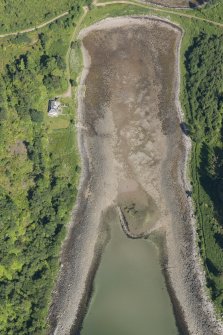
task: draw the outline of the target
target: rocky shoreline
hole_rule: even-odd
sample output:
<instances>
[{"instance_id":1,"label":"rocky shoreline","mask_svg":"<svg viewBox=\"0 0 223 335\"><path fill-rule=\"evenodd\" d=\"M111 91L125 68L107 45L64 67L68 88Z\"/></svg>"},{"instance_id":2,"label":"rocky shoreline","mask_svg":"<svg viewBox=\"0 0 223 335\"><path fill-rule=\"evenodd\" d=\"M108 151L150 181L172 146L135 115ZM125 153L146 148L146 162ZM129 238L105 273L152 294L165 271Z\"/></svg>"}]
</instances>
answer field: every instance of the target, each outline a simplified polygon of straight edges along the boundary
<instances>
[{"instance_id":1,"label":"rocky shoreline","mask_svg":"<svg viewBox=\"0 0 223 335\"><path fill-rule=\"evenodd\" d=\"M83 305L86 305L102 248L105 243L104 234L99 234L101 215L111 206L117 206L115 201L119 182L115 181L115 163L117 159L114 153L109 152L109 160L107 150L108 144L112 146L111 142L118 139L114 124L114 120L108 119L97 129L106 142L101 143L101 137L93 142L91 137L94 131L84 112L85 84L91 64L88 52L83 45L82 49L84 60L84 69L82 73L78 97L78 123L85 126L78 129L78 140L82 163L82 173L76 206L61 257L62 265L49 316L49 321L51 328L49 334L60 335L75 334L81 323L80 316L83 312ZM183 135L179 126L179 131L173 137L170 132L166 134L167 142L166 158L162 164L162 190L172 217L166 216L168 224L164 225L158 222L157 227L166 231L166 241L165 256L163 256L164 270L167 286L174 304L179 306L177 314L181 324L187 324L188 332L185 328L185 334L200 335L218 335L223 334L222 324L216 318L213 306L206 292L205 277L196 245L196 225L193 217L191 200L186 197L186 190L190 189L186 175L186 167L191 144L189 138ZM170 27L178 34L178 42L175 52L175 74L177 79L175 89L175 107L178 114L174 118L175 125L183 121L179 98L180 76L179 67L179 53L182 36L182 30L168 21L153 17L140 17L136 16L107 19L95 24L81 32L80 37L82 39L94 30L135 25L143 26L155 21ZM112 181L108 182L106 175L108 168ZM100 201L103 192L103 202Z\"/></svg>"},{"instance_id":2,"label":"rocky shoreline","mask_svg":"<svg viewBox=\"0 0 223 335\"><path fill-rule=\"evenodd\" d=\"M168 227L166 241L167 248L166 250L168 261L167 269L169 281L175 296L180 303L190 335L191 334L210 335L210 334L217 335L223 334L223 324L217 317L213 304L207 291L205 275L197 244L196 222L195 215L193 211L194 206L191 197L188 197L187 190L192 191L192 187L187 175L187 169L189 162L189 157L192 145L190 138L182 131L182 151L175 155L176 138L169 138L169 160L169 174L174 175L175 185L170 185L167 178L163 183L166 194L166 198L169 202L169 207L171 208L173 219L173 224ZM181 124L184 120L184 116L179 99L180 93L180 49L184 32L179 26L178 28L181 32L181 38L178 47L175 67L177 79L175 90L176 94L176 98L175 102L178 114L179 123ZM171 201L170 194L176 194L178 198ZM178 217L182 218L182 225L179 225ZM177 278L176 271L180 273L181 278ZM175 189L175 192L169 193L171 189ZM173 209L173 203L178 205ZM181 191L178 187L181 186ZM165 172L167 170L165 165Z\"/></svg>"}]
</instances>

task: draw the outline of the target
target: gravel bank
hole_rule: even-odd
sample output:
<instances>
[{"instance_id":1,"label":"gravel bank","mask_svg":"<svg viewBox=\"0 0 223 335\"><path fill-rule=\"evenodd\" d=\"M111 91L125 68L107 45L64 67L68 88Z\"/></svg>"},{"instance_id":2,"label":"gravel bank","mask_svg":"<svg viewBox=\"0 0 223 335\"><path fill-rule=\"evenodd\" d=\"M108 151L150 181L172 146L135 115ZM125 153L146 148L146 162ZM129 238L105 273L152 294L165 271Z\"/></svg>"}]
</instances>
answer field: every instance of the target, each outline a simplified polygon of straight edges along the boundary
<instances>
[{"instance_id":1,"label":"gravel bank","mask_svg":"<svg viewBox=\"0 0 223 335\"><path fill-rule=\"evenodd\" d=\"M122 198L127 196L139 203L144 201L149 196L149 207L155 208L157 220L147 230L161 229L166 232L167 268L169 279L191 334L208 335L223 334L223 327L215 318L213 307L205 293L205 281L195 243L195 223L192 217L192 205L186 195L186 190L190 189L186 179L186 162L190 148L190 141L182 132L179 125L182 119L182 115L178 99L179 93L179 51L182 33L178 27L154 17L124 17L104 20L82 31L80 37L83 41L84 70L82 74L78 97L78 140L83 168L77 202L61 258L62 265L49 318L51 326L50 334L68 335L76 319L94 261L97 257L97 242L103 241L103 236L98 233L103 215L109 207L117 206ZM127 41L136 41L132 48Z\"/></svg>"}]
</instances>

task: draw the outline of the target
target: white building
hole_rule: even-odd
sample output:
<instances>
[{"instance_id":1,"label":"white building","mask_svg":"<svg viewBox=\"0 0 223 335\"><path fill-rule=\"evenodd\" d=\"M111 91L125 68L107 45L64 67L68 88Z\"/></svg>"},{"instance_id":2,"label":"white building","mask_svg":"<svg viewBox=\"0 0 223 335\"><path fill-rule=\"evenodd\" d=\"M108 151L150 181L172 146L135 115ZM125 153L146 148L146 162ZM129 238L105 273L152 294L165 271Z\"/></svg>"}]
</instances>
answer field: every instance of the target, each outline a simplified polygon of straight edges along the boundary
<instances>
[{"instance_id":1,"label":"white building","mask_svg":"<svg viewBox=\"0 0 223 335\"><path fill-rule=\"evenodd\" d=\"M62 113L62 108L61 104L57 99L56 97L55 99L53 99L49 100L48 107L48 115L51 117L56 117Z\"/></svg>"}]
</instances>

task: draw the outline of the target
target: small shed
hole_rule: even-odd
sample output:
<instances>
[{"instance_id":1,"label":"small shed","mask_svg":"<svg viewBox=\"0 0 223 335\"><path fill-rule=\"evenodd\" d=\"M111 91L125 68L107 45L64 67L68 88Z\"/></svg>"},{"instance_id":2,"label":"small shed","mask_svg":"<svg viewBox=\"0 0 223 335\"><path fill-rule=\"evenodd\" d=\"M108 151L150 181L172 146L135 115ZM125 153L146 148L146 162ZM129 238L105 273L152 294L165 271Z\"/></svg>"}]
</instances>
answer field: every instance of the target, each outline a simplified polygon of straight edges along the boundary
<instances>
[{"instance_id":1,"label":"small shed","mask_svg":"<svg viewBox=\"0 0 223 335\"><path fill-rule=\"evenodd\" d=\"M51 117L56 117L62 113L62 106L60 102L57 98L53 98L55 99L50 99L48 105L48 115Z\"/></svg>"}]
</instances>

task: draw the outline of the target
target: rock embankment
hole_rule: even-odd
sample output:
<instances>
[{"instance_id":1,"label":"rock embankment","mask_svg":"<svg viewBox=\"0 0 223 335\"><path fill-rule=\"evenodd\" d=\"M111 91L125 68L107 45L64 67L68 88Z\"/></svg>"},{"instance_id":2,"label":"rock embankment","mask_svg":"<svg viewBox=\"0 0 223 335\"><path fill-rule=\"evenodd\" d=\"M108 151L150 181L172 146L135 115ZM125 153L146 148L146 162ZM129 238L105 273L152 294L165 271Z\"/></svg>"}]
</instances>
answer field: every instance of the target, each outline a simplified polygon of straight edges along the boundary
<instances>
[{"instance_id":1,"label":"rock embankment","mask_svg":"<svg viewBox=\"0 0 223 335\"><path fill-rule=\"evenodd\" d=\"M120 223L123 230L126 235L130 238L134 239L147 238L149 235L149 233L142 233L136 234L130 231L128 223L121 208L118 205L117 209L119 216Z\"/></svg>"}]
</instances>

